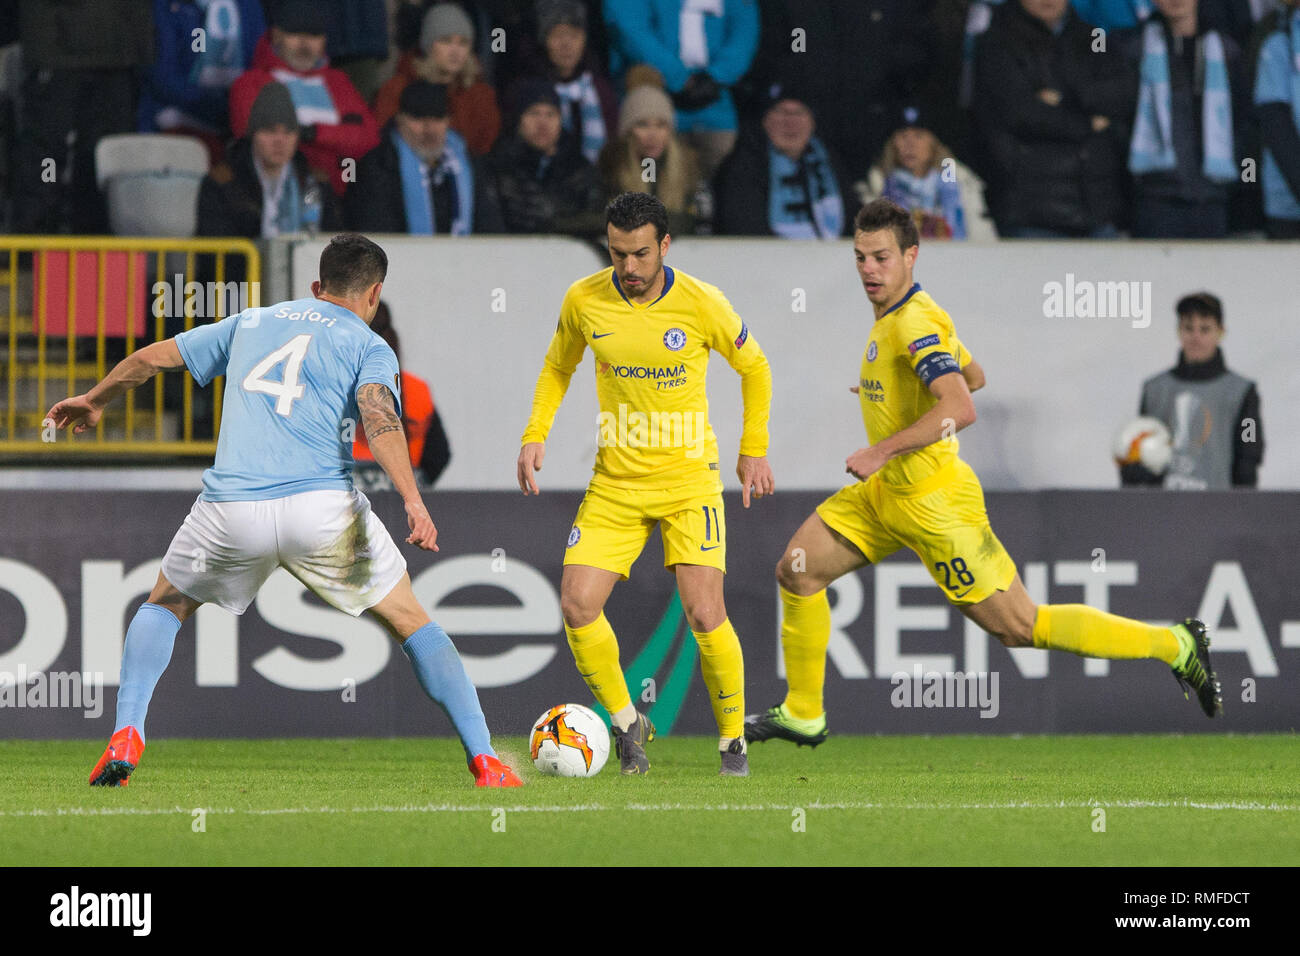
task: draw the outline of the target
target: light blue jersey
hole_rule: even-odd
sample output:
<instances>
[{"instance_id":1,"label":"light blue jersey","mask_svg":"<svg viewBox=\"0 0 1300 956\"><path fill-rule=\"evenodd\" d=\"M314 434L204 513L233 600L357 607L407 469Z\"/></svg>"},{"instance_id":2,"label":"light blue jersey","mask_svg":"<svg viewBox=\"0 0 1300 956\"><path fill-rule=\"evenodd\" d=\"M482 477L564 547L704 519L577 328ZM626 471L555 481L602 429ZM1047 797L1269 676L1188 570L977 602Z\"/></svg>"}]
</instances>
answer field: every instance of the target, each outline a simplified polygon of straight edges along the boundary
<instances>
[{"instance_id":1,"label":"light blue jersey","mask_svg":"<svg viewBox=\"0 0 1300 956\"><path fill-rule=\"evenodd\" d=\"M355 314L339 305L308 297L244 312L178 335L175 339L187 368L200 386L226 374L220 433L214 465L204 472L201 499L211 501L267 500L320 489L352 488L352 442L360 425L356 393L361 384L385 384L400 405L400 371L394 351Z\"/></svg>"}]
</instances>

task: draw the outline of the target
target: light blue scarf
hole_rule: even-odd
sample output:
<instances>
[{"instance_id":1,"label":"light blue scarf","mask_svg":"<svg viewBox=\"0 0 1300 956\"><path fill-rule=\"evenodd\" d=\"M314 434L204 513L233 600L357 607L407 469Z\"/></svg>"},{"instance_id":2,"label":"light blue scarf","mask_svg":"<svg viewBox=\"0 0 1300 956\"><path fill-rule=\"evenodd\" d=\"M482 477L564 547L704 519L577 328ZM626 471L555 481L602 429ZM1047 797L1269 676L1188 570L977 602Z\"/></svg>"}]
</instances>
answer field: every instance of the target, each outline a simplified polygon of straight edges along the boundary
<instances>
[{"instance_id":1,"label":"light blue scarf","mask_svg":"<svg viewBox=\"0 0 1300 956\"><path fill-rule=\"evenodd\" d=\"M431 186L440 185L446 176L452 176L456 202L450 229L450 235L468 235L472 232L474 192L473 170L464 140L453 130L448 129L441 159L435 168L429 170L394 127L389 133L398 155L402 192L408 232L414 235L433 235L437 231Z\"/></svg>"},{"instance_id":2,"label":"light blue scarf","mask_svg":"<svg viewBox=\"0 0 1300 956\"><path fill-rule=\"evenodd\" d=\"M277 68L271 71L273 78L282 83L288 88L300 125L337 125L340 121L340 116L325 78L322 73L299 74L290 70Z\"/></svg>"},{"instance_id":3,"label":"light blue scarf","mask_svg":"<svg viewBox=\"0 0 1300 956\"><path fill-rule=\"evenodd\" d=\"M1143 53L1140 70L1140 92L1130 150L1129 169L1135 175L1175 169L1177 164L1173 142L1169 56L1163 25L1153 19L1143 29ZM1217 31L1209 31L1200 38L1203 68L1202 112L1203 174L1212 181L1222 183L1236 180L1238 172L1235 161L1231 99L1223 43Z\"/></svg>"},{"instance_id":4,"label":"light blue scarf","mask_svg":"<svg viewBox=\"0 0 1300 956\"><path fill-rule=\"evenodd\" d=\"M591 71L585 71L568 83L556 82L553 87L565 108L561 110L565 132L574 132L572 115L576 112L582 128L576 131L581 137L582 152L589 162L595 163L607 139L606 127L595 83ZM571 104L576 110L570 109Z\"/></svg>"},{"instance_id":5,"label":"light blue scarf","mask_svg":"<svg viewBox=\"0 0 1300 956\"><path fill-rule=\"evenodd\" d=\"M274 215L276 235L286 235L298 232L303 228L304 222L301 189L292 160L286 168ZM270 196L264 195L263 199L264 203L272 201Z\"/></svg>"},{"instance_id":6,"label":"light blue scarf","mask_svg":"<svg viewBox=\"0 0 1300 956\"><path fill-rule=\"evenodd\" d=\"M807 239L820 238L831 239L839 236L843 230L844 214L838 184L828 157L819 139L813 136L799 161L792 160L769 145L769 224L774 234L787 238ZM804 190L805 176L808 184L808 194Z\"/></svg>"}]
</instances>

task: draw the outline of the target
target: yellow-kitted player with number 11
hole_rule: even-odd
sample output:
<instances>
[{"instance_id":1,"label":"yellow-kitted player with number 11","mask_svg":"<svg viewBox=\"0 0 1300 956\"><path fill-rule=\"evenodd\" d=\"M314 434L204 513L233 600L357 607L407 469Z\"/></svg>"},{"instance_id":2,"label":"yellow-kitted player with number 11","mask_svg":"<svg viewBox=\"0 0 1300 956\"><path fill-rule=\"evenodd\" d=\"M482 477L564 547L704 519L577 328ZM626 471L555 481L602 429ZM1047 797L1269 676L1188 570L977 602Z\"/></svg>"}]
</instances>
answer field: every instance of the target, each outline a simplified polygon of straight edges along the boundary
<instances>
[{"instance_id":1,"label":"yellow-kitted player with number 11","mask_svg":"<svg viewBox=\"0 0 1300 956\"><path fill-rule=\"evenodd\" d=\"M726 537L717 443L708 420L706 374L710 351L719 351L742 377L744 422L737 467L744 505L775 491L767 458L771 381L768 362L747 327L718 289L663 264L670 243L666 211L661 201L645 193L624 193L608 204L607 229L612 266L576 282L567 291L538 382L517 465L517 479L524 494L539 493L534 474L541 468L546 438L571 377L587 347L594 353L599 407L598 448L593 476L568 538L561 588L561 606L568 638L578 669L598 702L610 712L622 774L640 774L650 769L644 746L654 737L654 725L633 706L619 662L618 642L602 610L617 580L625 579L656 524L660 525L666 566L674 572L683 610L699 647L703 675L718 726L722 776L748 776L744 727L743 661L739 640L726 614L723 595Z\"/></svg>"}]
</instances>

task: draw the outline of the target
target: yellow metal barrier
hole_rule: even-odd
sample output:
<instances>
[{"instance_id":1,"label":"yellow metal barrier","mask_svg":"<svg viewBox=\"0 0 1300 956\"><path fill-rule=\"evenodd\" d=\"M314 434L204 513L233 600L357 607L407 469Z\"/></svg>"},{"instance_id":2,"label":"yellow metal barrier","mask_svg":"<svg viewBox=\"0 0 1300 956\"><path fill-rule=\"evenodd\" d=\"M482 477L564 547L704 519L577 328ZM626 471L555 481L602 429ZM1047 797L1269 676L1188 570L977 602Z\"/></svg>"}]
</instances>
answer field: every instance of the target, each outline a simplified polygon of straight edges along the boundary
<instances>
[{"instance_id":1,"label":"yellow metal barrier","mask_svg":"<svg viewBox=\"0 0 1300 956\"><path fill-rule=\"evenodd\" d=\"M0 340L7 352L1 364L7 381L0 393L5 405L0 414L0 458L19 455L213 455L220 422L223 378L209 385L210 417L205 406L201 430L197 430L194 380L184 371L166 373L109 406L95 429L79 436L44 425L44 414L59 399L87 391L119 361L137 348L260 303L261 259L256 245L245 239L202 239L0 236L0 283L8 286ZM184 255L183 271L168 264ZM242 272L241 281L226 281Z\"/></svg>"}]
</instances>

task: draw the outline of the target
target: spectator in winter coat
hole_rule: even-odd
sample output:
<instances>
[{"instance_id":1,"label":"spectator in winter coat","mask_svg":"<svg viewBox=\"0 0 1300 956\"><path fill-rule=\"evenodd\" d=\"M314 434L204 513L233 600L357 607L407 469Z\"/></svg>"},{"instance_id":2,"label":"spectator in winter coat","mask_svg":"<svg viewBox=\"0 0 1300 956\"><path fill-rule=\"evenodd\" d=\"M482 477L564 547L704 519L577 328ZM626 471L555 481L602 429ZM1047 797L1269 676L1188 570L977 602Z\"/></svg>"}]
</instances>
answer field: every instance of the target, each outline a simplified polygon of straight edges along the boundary
<instances>
[{"instance_id":1,"label":"spectator in winter coat","mask_svg":"<svg viewBox=\"0 0 1300 956\"><path fill-rule=\"evenodd\" d=\"M1134 83L1121 55L1093 53L1092 28L1070 11L1066 0L1007 0L993 12L989 28L976 40L973 112L984 144L991 208L1001 236L1045 238L1115 236L1121 209L1128 122L1133 113Z\"/></svg>"},{"instance_id":2,"label":"spectator in winter coat","mask_svg":"<svg viewBox=\"0 0 1300 956\"><path fill-rule=\"evenodd\" d=\"M1275 239L1300 239L1300 1L1287 0L1287 6L1276 14L1260 49L1254 85L1255 110L1265 151L1260 180L1263 187L1265 223L1269 237Z\"/></svg>"},{"instance_id":3,"label":"spectator in winter coat","mask_svg":"<svg viewBox=\"0 0 1300 956\"><path fill-rule=\"evenodd\" d=\"M675 109L663 89L650 85L640 85L630 90L624 99L615 138L602 151L600 167L607 200L628 191L646 192L657 197L667 209L670 233L676 237L710 228L712 199L707 183L703 180L694 150L675 133Z\"/></svg>"},{"instance_id":4,"label":"spectator in winter coat","mask_svg":"<svg viewBox=\"0 0 1300 956\"><path fill-rule=\"evenodd\" d=\"M1137 238L1225 238L1229 230L1229 204L1232 190L1240 177L1238 142L1248 108L1238 46L1231 38L1209 28L1198 16L1198 0L1155 0L1157 12L1141 27L1117 39L1118 47L1131 65L1128 71L1137 85L1128 166L1134 178L1132 235Z\"/></svg>"},{"instance_id":5,"label":"spectator in winter coat","mask_svg":"<svg viewBox=\"0 0 1300 956\"><path fill-rule=\"evenodd\" d=\"M364 100L369 102L377 91L382 79L379 72L390 56L388 3L384 0L314 0L326 12L327 53L332 64L345 72Z\"/></svg>"},{"instance_id":6,"label":"spectator in winter coat","mask_svg":"<svg viewBox=\"0 0 1300 956\"><path fill-rule=\"evenodd\" d=\"M761 40L748 80L760 95L776 82L799 89L817 118L818 136L854 175L860 175L878 158L902 108L918 101L918 88L932 76L946 69L960 72L959 45L942 48L937 24L932 21L931 0L760 0ZM969 0L946 0L944 6L961 6L960 19L965 22ZM948 127L934 127L941 139L956 147ZM958 117L954 80L948 100Z\"/></svg>"},{"instance_id":7,"label":"spectator in winter coat","mask_svg":"<svg viewBox=\"0 0 1300 956\"><path fill-rule=\"evenodd\" d=\"M607 78L587 48L587 12L580 0L550 0L538 9L540 53L527 68L527 79L542 78L553 84L561 102L562 124L565 134L578 138L583 155L594 164L607 141L613 137L618 118L618 101Z\"/></svg>"},{"instance_id":8,"label":"spectator in winter coat","mask_svg":"<svg viewBox=\"0 0 1300 956\"><path fill-rule=\"evenodd\" d=\"M419 235L467 235L472 233L504 231L483 171L470 154L464 140L449 126L449 99L446 86L416 80L403 88L397 114L385 130L379 146L366 156L358 166L357 181L350 186L345 197L349 227L359 232L401 232Z\"/></svg>"},{"instance_id":9,"label":"spectator in winter coat","mask_svg":"<svg viewBox=\"0 0 1300 956\"><path fill-rule=\"evenodd\" d=\"M18 7L19 37L22 50L23 75L14 168L14 229L21 233L102 233L108 230L107 206L95 179L95 146L103 136L135 130L137 119L137 72L153 62L153 32L150 0L24 0L19 4L9 0L5 7Z\"/></svg>"},{"instance_id":10,"label":"spectator in winter coat","mask_svg":"<svg viewBox=\"0 0 1300 956\"><path fill-rule=\"evenodd\" d=\"M250 109L247 134L232 144L224 161L213 169L201 183L198 204L197 229L199 235L268 238L305 231L336 230L341 226L338 201L324 179L310 169L305 157L298 149L299 129L294 105L286 87L275 82L264 85Z\"/></svg>"},{"instance_id":11,"label":"spectator in winter coat","mask_svg":"<svg viewBox=\"0 0 1300 956\"><path fill-rule=\"evenodd\" d=\"M916 107L902 110L899 127L889 136L879 162L870 170L866 181L858 185L858 196L864 204L882 196L912 212L922 238L991 240L997 238L985 211L982 183L969 168L957 161L950 151L927 126Z\"/></svg>"},{"instance_id":12,"label":"spectator in winter coat","mask_svg":"<svg viewBox=\"0 0 1300 956\"><path fill-rule=\"evenodd\" d=\"M326 29L324 16L310 0L287 0L275 10L269 45L260 46L253 67L236 80L230 90L230 115L232 130L236 137L246 135L251 106L263 86L274 80L287 86L295 105L300 131L300 148L314 170L328 177L336 194L343 195L345 161L357 162L378 143L379 129L363 99L343 72L330 67L325 57Z\"/></svg>"},{"instance_id":13,"label":"spectator in winter coat","mask_svg":"<svg viewBox=\"0 0 1300 956\"><path fill-rule=\"evenodd\" d=\"M209 147L210 154L219 159L227 137L229 89L235 80L252 65L256 45L266 29L260 0L230 0L218 4L204 0L153 0L156 60L142 75L137 129L143 132L167 131L199 136ZM201 31L203 43L197 43L195 31Z\"/></svg>"},{"instance_id":14,"label":"spectator in winter coat","mask_svg":"<svg viewBox=\"0 0 1300 956\"><path fill-rule=\"evenodd\" d=\"M725 235L770 235L802 239L827 239L852 234L852 189L837 158L815 134L816 126L812 112L801 92L775 85L770 91L760 133L748 133L718 172L715 183L715 232Z\"/></svg>"},{"instance_id":15,"label":"spectator in winter coat","mask_svg":"<svg viewBox=\"0 0 1300 956\"><path fill-rule=\"evenodd\" d=\"M520 86L515 112L518 117L513 133L503 136L486 160L507 232L516 233L563 233L582 236L598 235L603 228L601 185L594 166L585 160L573 139L562 136L560 102L551 83L537 79Z\"/></svg>"},{"instance_id":16,"label":"spectator in winter coat","mask_svg":"<svg viewBox=\"0 0 1300 956\"><path fill-rule=\"evenodd\" d=\"M482 70L473 49L475 31L469 16L454 3L439 3L429 9L424 18L420 41L421 56L403 55L395 74L380 90L375 102L375 112L380 124L386 123L396 112L401 91L415 78L447 86L450 106L451 128L464 138L472 156L482 156L489 151L500 133L501 119L495 89L481 78Z\"/></svg>"},{"instance_id":17,"label":"spectator in winter coat","mask_svg":"<svg viewBox=\"0 0 1300 956\"><path fill-rule=\"evenodd\" d=\"M760 28L757 4L750 0L604 0L604 14L611 38L611 60L617 73L633 65L646 63L659 71L678 109L677 128L697 151L706 176L711 176L735 145L739 123L730 88L749 70L758 46Z\"/></svg>"}]
</instances>

